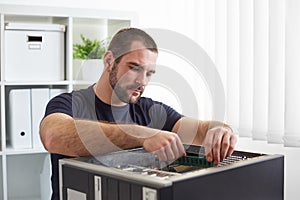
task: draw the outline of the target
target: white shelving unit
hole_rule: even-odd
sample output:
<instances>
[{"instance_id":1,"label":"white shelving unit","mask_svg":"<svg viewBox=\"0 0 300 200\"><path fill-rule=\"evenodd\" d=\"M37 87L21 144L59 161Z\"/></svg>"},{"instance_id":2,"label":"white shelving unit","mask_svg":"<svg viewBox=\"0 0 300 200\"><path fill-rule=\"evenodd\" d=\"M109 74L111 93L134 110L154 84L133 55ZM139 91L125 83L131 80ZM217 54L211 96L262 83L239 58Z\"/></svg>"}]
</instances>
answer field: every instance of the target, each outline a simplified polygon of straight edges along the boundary
<instances>
[{"instance_id":1,"label":"white shelving unit","mask_svg":"<svg viewBox=\"0 0 300 200\"><path fill-rule=\"evenodd\" d=\"M50 183L51 170L49 153L42 148L17 149L11 148L9 140L8 123L10 119L7 114L8 110L8 91L11 89L33 89L38 88L61 89L69 91L91 84L91 82L78 80L74 72L79 69L74 69L73 62L73 43L79 43L81 33L87 38L100 40L109 37L119 29L123 27L137 26L137 15L132 12L126 12L103 10L97 10L73 8L46 7L38 6L30 6L10 5L0 4L0 96L0 108L1 114L0 118L1 134L0 165L0 199L7 200L16 200L20 199L25 200L46 200L50 199L51 190ZM32 76L36 81L5 81L5 44L5 23L27 23L50 24L60 24L66 26L65 37L65 53L64 80L50 81L39 80L32 71Z\"/></svg>"}]
</instances>

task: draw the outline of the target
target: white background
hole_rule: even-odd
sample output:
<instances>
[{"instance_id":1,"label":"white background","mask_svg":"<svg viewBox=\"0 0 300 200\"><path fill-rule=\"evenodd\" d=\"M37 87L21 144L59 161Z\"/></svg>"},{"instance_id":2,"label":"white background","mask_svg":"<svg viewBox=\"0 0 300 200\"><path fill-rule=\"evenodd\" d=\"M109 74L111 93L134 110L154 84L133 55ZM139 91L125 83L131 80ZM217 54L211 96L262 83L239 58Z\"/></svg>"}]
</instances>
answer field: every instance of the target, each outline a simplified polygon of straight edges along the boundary
<instances>
[{"instance_id":1,"label":"white background","mask_svg":"<svg viewBox=\"0 0 300 200\"><path fill-rule=\"evenodd\" d=\"M232 79L228 80L226 68L222 65L226 62L225 54L234 56L234 51L226 52L228 50L225 41L219 40L216 34L222 34L222 16L226 16L226 13L222 13L224 9L221 9L226 5L225 0L190 0L186 1L178 0L155 0L151 1L131 0L111 0L107 1L93 0L63 0L65 1L57 0L46 1L44 0L0 0L0 3L12 4L69 7L101 9L135 11L138 15L138 23L140 28L162 28L172 30L185 35L189 37L205 49L209 56L214 60L222 78L225 88ZM285 147L281 144L268 144L264 141L254 141L247 138L239 138L238 148L245 150L269 153L278 153L286 155L286 175L285 194L286 200L295 200L299 198L300 194L299 188L300 184L300 171L298 166L300 163L299 157L300 153L300 148ZM291 19L299 18L300 13L296 11L300 11L300 1L294 0L286 0L291 11L295 11L291 13L285 15ZM295 27L287 42L299 41L300 35L300 27L297 20L289 20ZM228 111L227 116L233 115L230 122L236 127L233 128L238 128L238 120L235 114L234 108L231 104L227 106ZM204 111L199 117L204 118L209 116L210 109L201 104L200 106ZM234 32L230 35L227 35L227 39L232 42L231 45L234 46L236 42ZM300 46L290 49L290 54L299 54L299 50ZM239 40L243 45L247 45L247 38ZM244 24L241 29L246 32L249 24ZM235 100L229 90L227 99ZM244 59L246 65L251 65L253 61ZM215 22L219 24L220 29L216 30ZM176 103L177 99L172 97L171 101ZM234 78L236 71L231 71ZM202 101L208 103L206 98ZM216 15L221 19L216 20ZM229 0L226 2L232 2L235 0ZM206 96L204 91L201 95ZM205 27L204 31L199 29ZM216 9L212 9L217 4ZM244 56L248 56L246 51ZM219 12L217 15L213 12ZM240 102L232 102L237 104ZM180 111L180 106L177 107Z\"/></svg>"}]
</instances>

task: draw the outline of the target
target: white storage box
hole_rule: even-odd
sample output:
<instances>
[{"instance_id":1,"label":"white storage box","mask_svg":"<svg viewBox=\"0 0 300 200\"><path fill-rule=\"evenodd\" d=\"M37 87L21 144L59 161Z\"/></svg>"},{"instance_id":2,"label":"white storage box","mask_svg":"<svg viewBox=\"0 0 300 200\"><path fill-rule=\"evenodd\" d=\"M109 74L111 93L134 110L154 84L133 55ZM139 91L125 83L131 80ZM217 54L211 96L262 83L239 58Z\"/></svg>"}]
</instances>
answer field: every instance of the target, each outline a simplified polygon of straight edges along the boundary
<instances>
[{"instance_id":1,"label":"white storage box","mask_svg":"<svg viewBox=\"0 0 300 200\"><path fill-rule=\"evenodd\" d=\"M35 88L29 89L12 89L9 91L8 124L8 137L11 141L9 143L13 149L27 149L32 148L38 150L44 150L44 148L40 138L39 130L39 126L41 121L44 116L47 103L52 97L67 91L63 89Z\"/></svg>"},{"instance_id":2,"label":"white storage box","mask_svg":"<svg viewBox=\"0 0 300 200\"><path fill-rule=\"evenodd\" d=\"M64 34L65 30L65 26L56 24L34 24L12 23L7 23L5 26L4 36L5 50L4 60L5 70L5 81L57 81L64 80L65 62L64 58L65 56L65 38Z\"/></svg>"},{"instance_id":3,"label":"white storage box","mask_svg":"<svg viewBox=\"0 0 300 200\"><path fill-rule=\"evenodd\" d=\"M31 110L30 105L31 107L30 89L14 89L10 91L9 96L9 112L10 118L8 122L9 133L10 143L13 149L23 149L32 148L32 144L31 121Z\"/></svg>"},{"instance_id":4,"label":"white storage box","mask_svg":"<svg viewBox=\"0 0 300 200\"><path fill-rule=\"evenodd\" d=\"M31 91L31 113L32 133L32 145L34 149L44 149L43 145L40 138L39 130L39 126L41 121L44 116L45 110L46 110L46 106L49 100L49 88L32 88Z\"/></svg>"}]
</instances>

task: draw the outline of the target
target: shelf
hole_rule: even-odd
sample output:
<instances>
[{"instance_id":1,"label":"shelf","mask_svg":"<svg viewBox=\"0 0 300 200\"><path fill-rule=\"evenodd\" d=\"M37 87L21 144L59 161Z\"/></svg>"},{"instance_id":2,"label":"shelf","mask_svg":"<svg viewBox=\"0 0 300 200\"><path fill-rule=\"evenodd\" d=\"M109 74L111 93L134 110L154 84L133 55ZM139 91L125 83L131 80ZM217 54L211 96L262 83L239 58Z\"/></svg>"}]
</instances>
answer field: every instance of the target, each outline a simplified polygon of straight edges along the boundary
<instances>
[{"instance_id":1,"label":"shelf","mask_svg":"<svg viewBox=\"0 0 300 200\"><path fill-rule=\"evenodd\" d=\"M41 200L41 198L33 197L26 197L28 198L24 197L19 197L21 198L10 198L10 200Z\"/></svg>"},{"instance_id":2,"label":"shelf","mask_svg":"<svg viewBox=\"0 0 300 200\"><path fill-rule=\"evenodd\" d=\"M52 98L61 93L87 87L96 81L82 81L89 79L84 79L78 75L80 68L76 71L76 67L73 58L73 44L79 42L81 34L91 39L104 39L109 38L118 30L123 27L137 26L137 18L136 13L105 10L40 6L9 5L0 3L0 70L1 78L0 82L1 90L1 116L0 123L2 147L0 154L0 199L7 200L42 200L49 199L51 195L51 170L50 153L48 152L39 145L33 145L25 146L29 149L16 149L12 148L12 142L11 127L15 127L27 119L31 122L26 123L26 127L32 127L26 131L32 135L38 136L39 123L46 109L41 107ZM24 57L21 64L23 72L14 66L21 66L11 61L21 61L21 59L16 60L16 49L10 50L18 45L10 45L8 41L15 44L15 38L8 38L10 32L6 32L5 23L21 23L36 24L50 26L54 24L64 25L66 29L63 36L64 40L57 39L53 41L60 41L55 49L60 51L51 50L46 52L55 52L65 60L61 63L49 63L58 59L50 59L52 54L47 54L46 60L39 54L29 57L24 55L25 50L18 54ZM11 101L17 99L11 96L13 90L19 91L24 88L30 100L25 102L24 95L21 95L16 103ZM21 116L21 112L29 115L13 121L14 116ZM20 108L25 108L29 103L31 111L22 112ZM60 76L50 76L55 68L58 72ZM43 64L30 63L38 59ZM50 41L43 38L43 42ZM17 105L22 105L17 110ZM13 126L10 122L16 122ZM61 49L61 44L65 44ZM54 43L46 43L50 45Z\"/></svg>"},{"instance_id":3,"label":"shelf","mask_svg":"<svg viewBox=\"0 0 300 200\"><path fill-rule=\"evenodd\" d=\"M4 151L6 155L18 155L33 154L38 154L49 153L46 150L42 149L17 149L9 148L9 147Z\"/></svg>"},{"instance_id":4,"label":"shelf","mask_svg":"<svg viewBox=\"0 0 300 200\"><path fill-rule=\"evenodd\" d=\"M75 85L91 85L95 83L96 82L88 81L83 81L79 80L77 81L73 81L72 84Z\"/></svg>"},{"instance_id":5,"label":"shelf","mask_svg":"<svg viewBox=\"0 0 300 200\"><path fill-rule=\"evenodd\" d=\"M47 81L31 82L16 82L4 81L4 85L9 86L20 86L18 85L27 86L46 86L50 85L59 86L68 86L70 83L70 81Z\"/></svg>"},{"instance_id":6,"label":"shelf","mask_svg":"<svg viewBox=\"0 0 300 200\"><path fill-rule=\"evenodd\" d=\"M7 168L7 190L8 199L49 199L50 193L50 181L49 177L51 173L50 170L50 156L47 154L38 154L33 156L31 155L22 155L8 156L6 164Z\"/></svg>"},{"instance_id":7,"label":"shelf","mask_svg":"<svg viewBox=\"0 0 300 200\"><path fill-rule=\"evenodd\" d=\"M21 5L19 6L15 5L1 4L0 11L0 13L7 15L16 15L29 16L35 19L39 18L43 16L46 18L47 17L72 17L97 18L101 19L102 18L106 18L124 20L132 20L136 21L137 19L137 13L128 11L108 10L91 9L73 8L52 7L48 6L37 6Z\"/></svg>"},{"instance_id":8,"label":"shelf","mask_svg":"<svg viewBox=\"0 0 300 200\"><path fill-rule=\"evenodd\" d=\"M0 198L3 197L3 179L0 179L0 184L1 188L0 189ZM0 170L3 171L3 162L1 158L0 161Z\"/></svg>"},{"instance_id":9,"label":"shelf","mask_svg":"<svg viewBox=\"0 0 300 200\"><path fill-rule=\"evenodd\" d=\"M27 22L29 21L33 23L46 24L52 24L54 22L58 21L59 18L59 21L66 20L67 18L60 17L60 18L48 16L39 16L39 17L27 15L5 15L5 22L14 22L20 23Z\"/></svg>"}]
</instances>

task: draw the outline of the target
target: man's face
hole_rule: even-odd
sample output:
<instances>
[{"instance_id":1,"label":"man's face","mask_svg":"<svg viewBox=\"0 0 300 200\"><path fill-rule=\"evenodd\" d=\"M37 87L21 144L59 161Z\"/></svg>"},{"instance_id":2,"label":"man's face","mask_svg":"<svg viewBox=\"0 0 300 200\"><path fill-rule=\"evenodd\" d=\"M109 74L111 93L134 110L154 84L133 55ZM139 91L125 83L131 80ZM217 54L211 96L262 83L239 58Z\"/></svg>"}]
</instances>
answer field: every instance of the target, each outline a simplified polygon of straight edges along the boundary
<instances>
[{"instance_id":1,"label":"man's face","mask_svg":"<svg viewBox=\"0 0 300 200\"><path fill-rule=\"evenodd\" d=\"M109 77L110 84L119 100L125 103L135 103L141 96L146 86L150 80L152 75L155 73L155 66L157 58L157 54L147 49L143 48L144 49L138 49L124 55L120 60L119 64L114 64L110 72Z\"/></svg>"}]
</instances>

